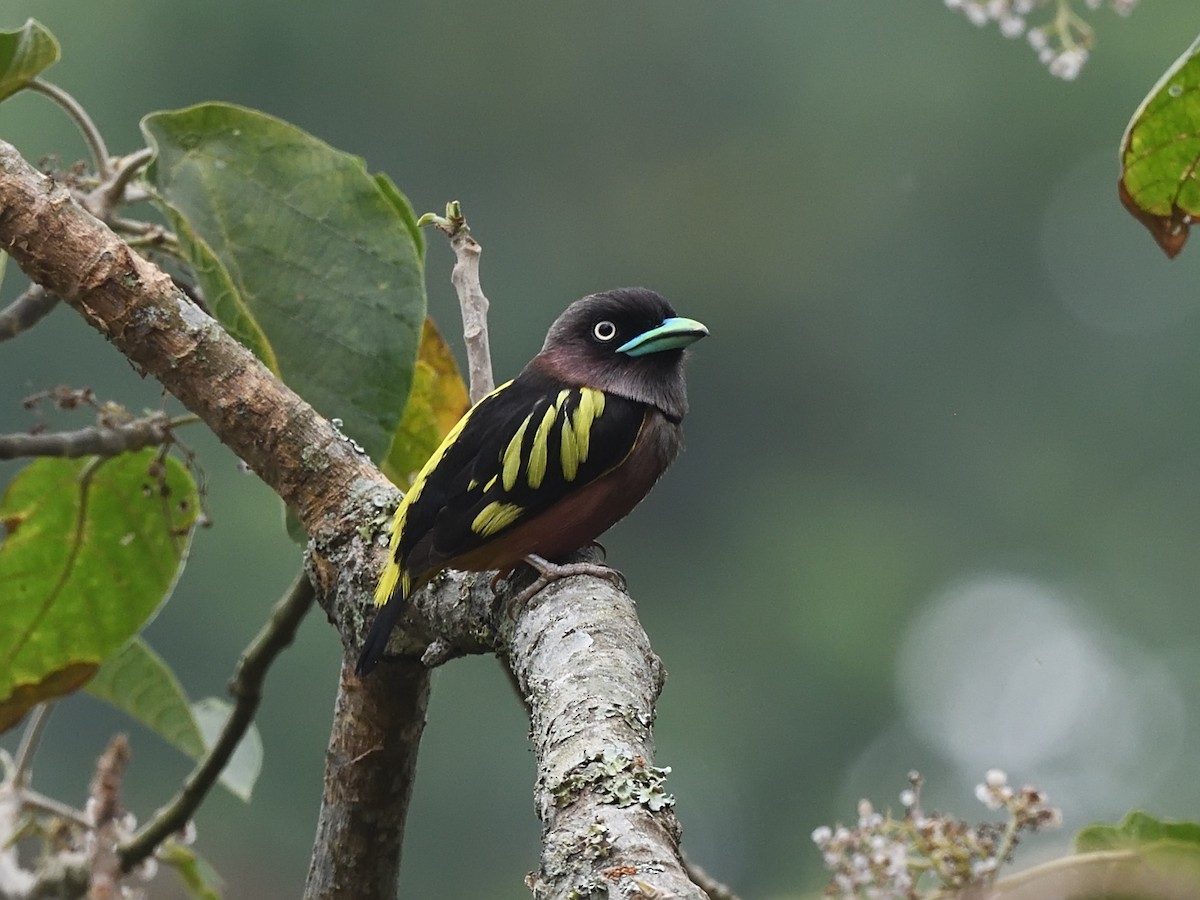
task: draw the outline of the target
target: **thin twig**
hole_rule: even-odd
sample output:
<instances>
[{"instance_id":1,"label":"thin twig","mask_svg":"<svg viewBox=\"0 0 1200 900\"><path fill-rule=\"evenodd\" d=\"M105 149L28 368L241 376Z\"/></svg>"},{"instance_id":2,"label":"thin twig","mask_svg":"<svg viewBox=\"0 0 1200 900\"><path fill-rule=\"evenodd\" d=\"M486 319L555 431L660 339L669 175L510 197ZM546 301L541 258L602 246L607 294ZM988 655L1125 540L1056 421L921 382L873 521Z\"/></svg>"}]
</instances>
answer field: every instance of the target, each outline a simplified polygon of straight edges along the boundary
<instances>
[{"instance_id":1,"label":"thin twig","mask_svg":"<svg viewBox=\"0 0 1200 900\"><path fill-rule=\"evenodd\" d=\"M697 864L686 854L681 851L680 855L685 871L692 882L703 890L711 900L739 900L738 895L733 892L731 888L716 879L703 868Z\"/></svg>"},{"instance_id":2,"label":"thin twig","mask_svg":"<svg viewBox=\"0 0 1200 900\"><path fill-rule=\"evenodd\" d=\"M101 133L82 105L70 94L56 85L41 78L35 78L26 84L28 88L48 96L64 109L80 129L94 159L97 171L102 179L106 179L112 174L108 148Z\"/></svg>"},{"instance_id":3,"label":"thin twig","mask_svg":"<svg viewBox=\"0 0 1200 900\"><path fill-rule=\"evenodd\" d=\"M115 735L99 759L89 798L89 807L94 825L91 835L89 855L90 879L88 897L97 900L119 896L122 873L117 852L119 832L118 820L122 813L121 790L125 769L130 757L128 742L124 735Z\"/></svg>"},{"instance_id":4,"label":"thin twig","mask_svg":"<svg viewBox=\"0 0 1200 900\"><path fill-rule=\"evenodd\" d=\"M53 432L38 434L16 434L0 435L0 459L40 456L74 458L91 455L112 456L166 443L171 440L171 428L174 423L165 413L155 413L127 423L93 426L70 432Z\"/></svg>"},{"instance_id":5,"label":"thin twig","mask_svg":"<svg viewBox=\"0 0 1200 900\"><path fill-rule=\"evenodd\" d=\"M58 296L35 284L30 286L8 306L0 311L0 341L10 339L34 325L50 312L59 302Z\"/></svg>"},{"instance_id":6,"label":"thin twig","mask_svg":"<svg viewBox=\"0 0 1200 900\"><path fill-rule=\"evenodd\" d=\"M141 168L148 164L154 156L154 150L150 148L143 148L116 161L109 176L91 193L91 205L99 209L92 209L102 219L107 220L113 209L125 201L125 190L129 183Z\"/></svg>"},{"instance_id":7,"label":"thin twig","mask_svg":"<svg viewBox=\"0 0 1200 900\"><path fill-rule=\"evenodd\" d=\"M445 217L429 213L422 216L417 225L432 224L449 237L457 259L450 278L459 299L468 363L470 400L474 403L493 390L494 386L488 334L487 315L489 304L480 284L479 269L481 246L470 234L470 230L462 213L459 201L452 201L447 204Z\"/></svg>"},{"instance_id":8,"label":"thin twig","mask_svg":"<svg viewBox=\"0 0 1200 900\"><path fill-rule=\"evenodd\" d=\"M50 816L72 822L78 826L90 829L93 823L91 819L83 812L67 804L26 787L19 790L17 794L22 810L34 810Z\"/></svg>"},{"instance_id":9,"label":"thin twig","mask_svg":"<svg viewBox=\"0 0 1200 900\"><path fill-rule=\"evenodd\" d=\"M50 702L41 704L35 707L25 728L15 757L12 775L10 781L16 790L23 790L29 783L32 769L32 762L54 704Z\"/></svg>"},{"instance_id":10,"label":"thin twig","mask_svg":"<svg viewBox=\"0 0 1200 900\"><path fill-rule=\"evenodd\" d=\"M230 691L235 699L234 707L218 738L205 757L192 772L175 798L130 840L117 848L122 870L127 872L154 852L161 842L185 826L215 783L252 722L262 697L262 687L267 671L281 651L291 644L301 621L315 599L315 592L307 574L302 572L282 599L276 603L267 622L244 651L230 684Z\"/></svg>"}]
</instances>

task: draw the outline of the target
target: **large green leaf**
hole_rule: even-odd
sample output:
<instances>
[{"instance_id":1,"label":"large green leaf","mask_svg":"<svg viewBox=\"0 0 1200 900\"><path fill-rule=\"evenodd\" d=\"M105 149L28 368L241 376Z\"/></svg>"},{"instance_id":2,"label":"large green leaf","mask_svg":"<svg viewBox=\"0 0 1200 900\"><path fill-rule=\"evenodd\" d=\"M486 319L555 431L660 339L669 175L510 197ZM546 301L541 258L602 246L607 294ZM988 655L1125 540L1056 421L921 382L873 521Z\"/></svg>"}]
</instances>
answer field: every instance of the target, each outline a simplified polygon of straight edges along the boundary
<instances>
[{"instance_id":1,"label":"large green leaf","mask_svg":"<svg viewBox=\"0 0 1200 900\"><path fill-rule=\"evenodd\" d=\"M426 319L415 372L413 389L382 469L399 488L407 489L415 475L469 407L468 391L451 351L432 320Z\"/></svg>"},{"instance_id":2,"label":"large green leaf","mask_svg":"<svg viewBox=\"0 0 1200 900\"><path fill-rule=\"evenodd\" d=\"M1182 250L1187 238L1191 221L1200 214L1200 182L1197 177L1200 166L1200 40L1197 40L1166 72L1135 112L1124 135L1120 151L1122 174L1119 183L1119 195L1127 210L1146 226L1168 257L1174 257Z\"/></svg>"},{"instance_id":3,"label":"large green leaf","mask_svg":"<svg viewBox=\"0 0 1200 900\"><path fill-rule=\"evenodd\" d=\"M194 760L200 760L214 740L214 722L218 731L227 713L226 707L215 707L219 712L213 713L215 699L192 704L171 669L141 638L135 638L118 653L104 661L85 689L141 722ZM262 745L254 725L220 776L221 783L238 797L248 801L261 765Z\"/></svg>"},{"instance_id":4,"label":"large green leaf","mask_svg":"<svg viewBox=\"0 0 1200 900\"><path fill-rule=\"evenodd\" d=\"M59 59L60 47L53 35L37 21L30 18L21 29L13 31L0 31L0 101L22 89L35 77Z\"/></svg>"},{"instance_id":5,"label":"large green leaf","mask_svg":"<svg viewBox=\"0 0 1200 900\"><path fill-rule=\"evenodd\" d=\"M362 160L331 147L288 123L255 111L224 104L207 104L187 109L153 114L143 120L142 129L158 155L147 173L175 223L186 223L179 236L192 260L204 259L197 272L205 293L214 297L213 313L326 417L341 419L343 431L377 461L385 456L409 394L425 308L422 258L411 210L395 186L366 172Z\"/></svg>"},{"instance_id":6,"label":"large green leaf","mask_svg":"<svg viewBox=\"0 0 1200 900\"><path fill-rule=\"evenodd\" d=\"M12 726L32 705L77 689L93 675L98 665L128 642L141 629L168 596L185 559L197 510L196 486L184 465L173 459L160 460L153 449L106 459L37 459L16 475L0 503L0 518L6 534L0 549L0 731Z\"/></svg>"}]
</instances>

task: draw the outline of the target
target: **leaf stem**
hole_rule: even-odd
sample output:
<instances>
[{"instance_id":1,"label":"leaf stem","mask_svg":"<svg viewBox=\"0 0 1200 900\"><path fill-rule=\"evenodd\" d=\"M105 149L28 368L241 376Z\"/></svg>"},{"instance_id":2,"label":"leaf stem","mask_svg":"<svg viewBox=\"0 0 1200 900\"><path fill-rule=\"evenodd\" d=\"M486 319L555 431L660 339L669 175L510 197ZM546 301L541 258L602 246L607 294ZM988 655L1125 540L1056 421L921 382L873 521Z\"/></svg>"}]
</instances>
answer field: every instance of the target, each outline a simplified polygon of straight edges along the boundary
<instances>
[{"instance_id":1,"label":"leaf stem","mask_svg":"<svg viewBox=\"0 0 1200 900\"><path fill-rule=\"evenodd\" d=\"M102 135L92 119L80 103L70 94L56 85L41 78L34 78L26 84L29 89L42 93L57 103L72 119L80 129L94 159L98 173L102 179L108 179L112 173L108 149Z\"/></svg>"}]
</instances>

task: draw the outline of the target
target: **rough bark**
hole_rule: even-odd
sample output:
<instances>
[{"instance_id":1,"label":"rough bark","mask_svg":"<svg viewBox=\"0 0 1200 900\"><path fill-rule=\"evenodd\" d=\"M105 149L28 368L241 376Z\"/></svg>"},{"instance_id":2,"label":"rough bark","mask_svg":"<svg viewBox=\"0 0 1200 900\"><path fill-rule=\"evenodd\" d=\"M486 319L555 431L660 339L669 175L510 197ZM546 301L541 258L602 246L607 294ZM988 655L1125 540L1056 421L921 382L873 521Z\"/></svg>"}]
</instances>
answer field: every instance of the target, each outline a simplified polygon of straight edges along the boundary
<instances>
[{"instance_id":1,"label":"rough bark","mask_svg":"<svg viewBox=\"0 0 1200 900\"><path fill-rule=\"evenodd\" d=\"M391 897L396 891L406 813L411 797L419 743L425 722L430 688L430 670L418 660L407 658L379 668L377 677L384 690L365 690L365 682L355 676L353 664L346 662L342 667L331 736L327 755L325 787L304 897L355 900L364 897ZM370 766L359 764L365 747L371 758Z\"/></svg>"}]
</instances>

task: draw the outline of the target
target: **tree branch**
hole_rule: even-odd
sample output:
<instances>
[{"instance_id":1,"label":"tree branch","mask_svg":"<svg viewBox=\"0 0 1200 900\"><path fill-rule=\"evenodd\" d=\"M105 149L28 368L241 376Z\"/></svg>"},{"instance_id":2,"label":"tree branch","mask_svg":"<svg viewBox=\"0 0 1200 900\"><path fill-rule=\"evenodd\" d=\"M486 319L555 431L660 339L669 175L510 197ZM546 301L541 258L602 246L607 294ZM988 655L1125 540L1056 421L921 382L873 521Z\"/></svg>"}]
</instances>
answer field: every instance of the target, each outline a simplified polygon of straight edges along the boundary
<instances>
[{"instance_id":1,"label":"tree branch","mask_svg":"<svg viewBox=\"0 0 1200 900\"><path fill-rule=\"evenodd\" d=\"M0 459L12 459L30 456L44 456L74 458L91 455L111 456L134 451L150 446L158 446L170 440L172 421L165 413L156 413L125 423L93 426L71 432L55 432L36 434L14 434L0 435Z\"/></svg>"},{"instance_id":2,"label":"tree branch","mask_svg":"<svg viewBox=\"0 0 1200 900\"><path fill-rule=\"evenodd\" d=\"M0 341L10 339L33 326L45 316L57 305L59 298L39 285L34 284L0 312Z\"/></svg>"},{"instance_id":3,"label":"tree branch","mask_svg":"<svg viewBox=\"0 0 1200 900\"><path fill-rule=\"evenodd\" d=\"M436 644L442 658L494 652L511 668L531 714L531 734L538 772L534 803L543 827L542 865L531 881L535 898L587 897L590 889L612 890L612 896L631 896L635 887L645 895L699 900L706 895L689 880L678 857L679 825L659 785L664 770L655 770L651 727L664 673L637 618L632 599L606 579L580 575L557 581L523 604L515 602L535 573L523 568L493 594L490 573L445 572L414 596L390 649L416 655ZM333 607L353 602L347 591L335 591ZM577 555L577 559L596 562L600 553L592 549ZM404 662L385 660L371 677Z\"/></svg>"},{"instance_id":4,"label":"tree branch","mask_svg":"<svg viewBox=\"0 0 1200 900\"><path fill-rule=\"evenodd\" d=\"M432 672L416 659L403 659L379 666L368 680L356 677L352 655L343 662L327 759L325 782L314 847L304 893L307 900L362 900L395 897L406 815L412 793L419 744L425 723Z\"/></svg>"}]
</instances>

